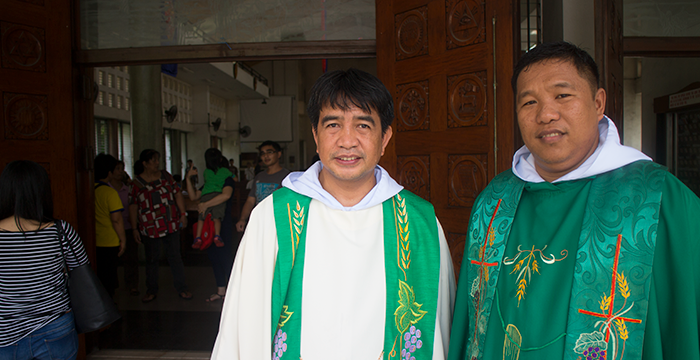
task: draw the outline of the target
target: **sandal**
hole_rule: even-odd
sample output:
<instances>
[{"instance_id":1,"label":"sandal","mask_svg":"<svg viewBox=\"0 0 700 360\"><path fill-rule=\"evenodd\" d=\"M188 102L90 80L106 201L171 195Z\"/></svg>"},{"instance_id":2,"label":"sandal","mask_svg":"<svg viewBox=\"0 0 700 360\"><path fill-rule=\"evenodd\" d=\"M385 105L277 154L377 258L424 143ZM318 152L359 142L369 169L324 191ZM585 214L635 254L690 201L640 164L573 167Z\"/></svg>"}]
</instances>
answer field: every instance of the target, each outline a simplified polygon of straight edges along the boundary
<instances>
[{"instance_id":1,"label":"sandal","mask_svg":"<svg viewBox=\"0 0 700 360\"><path fill-rule=\"evenodd\" d=\"M193 298L193 296L191 292L189 291L182 291L184 292L180 292L179 295L182 299L189 300Z\"/></svg>"},{"instance_id":2,"label":"sandal","mask_svg":"<svg viewBox=\"0 0 700 360\"><path fill-rule=\"evenodd\" d=\"M205 299L206 302L211 303L217 302L221 299L222 303L225 298L225 294L223 295L216 294L212 294L209 298Z\"/></svg>"},{"instance_id":3,"label":"sandal","mask_svg":"<svg viewBox=\"0 0 700 360\"><path fill-rule=\"evenodd\" d=\"M145 303L147 303L152 301L156 299L157 297L157 295L155 294L147 294L142 298L142 302Z\"/></svg>"},{"instance_id":4,"label":"sandal","mask_svg":"<svg viewBox=\"0 0 700 360\"><path fill-rule=\"evenodd\" d=\"M196 249L200 249L201 245L202 245L202 241L201 237L196 237L194 240L192 247L192 248Z\"/></svg>"},{"instance_id":5,"label":"sandal","mask_svg":"<svg viewBox=\"0 0 700 360\"><path fill-rule=\"evenodd\" d=\"M224 245L224 243L220 235L215 235L213 241L214 239L214 245L215 243L216 247L223 247Z\"/></svg>"}]
</instances>

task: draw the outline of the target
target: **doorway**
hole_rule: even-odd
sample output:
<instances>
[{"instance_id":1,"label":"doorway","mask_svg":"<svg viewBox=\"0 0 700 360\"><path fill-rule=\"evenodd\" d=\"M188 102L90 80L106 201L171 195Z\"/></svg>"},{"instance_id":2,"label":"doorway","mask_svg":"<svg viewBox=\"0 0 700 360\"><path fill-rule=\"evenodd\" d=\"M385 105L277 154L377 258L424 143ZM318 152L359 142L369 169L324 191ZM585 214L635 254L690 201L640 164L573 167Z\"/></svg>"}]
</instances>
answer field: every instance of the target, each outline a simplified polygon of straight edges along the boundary
<instances>
[{"instance_id":1,"label":"doorway","mask_svg":"<svg viewBox=\"0 0 700 360\"><path fill-rule=\"evenodd\" d=\"M232 222L237 222L239 212L248 195L245 176L247 166L257 162L258 146L263 138L279 141L283 149L282 165L293 171L305 170L311 163L315 147L306 108L306 97L316 79L324 72L355 67L375 75L377 71L375 58L364 59L290 60L235 62L169 64L167 74L161 66L121 65L92 68L100 92L94 102L96 151L107 152L123 160L133 176L133 163L143 146L156 147L161 153L161 168L176 176L183 176L188 159L199 169L205 169L204 151L215 144L239 169L239 177L234 194L236 208L232 215ZM98 347L102 350L132 350L211 351L217 334L222 301L206 301L217 289L207 252L192 249L192 226L183 227L180 250L185 267L186 283L194 296L192 300L180 299L172 284L173 278L166 260L162 258L159 269L160 290L155 301L144 303L140 300L145 294L145 259L143 247L139 247L139 294L132 295L124 280L125 264L119 267L120 283L115 300L124 317L99 335ZM292 98L291 105L286 111L287 123L276 123L273 129L253 126L258 119L253 109L260 106L274 106L277 98ZM155 124L138 123L152 121L155 117L144 115L140 99L131 90L136 86L157 93L147 98L160 100L160 104L146 103L148 107L156 106L161 110ZM243 80L242 71L252 75L259 84L258 88L245 88L245 83L222 71L223 67L238 65L237 78ZM160 82L146 83L135 75L145 73L140 67L149 67L158 71ZM187 202L189 224L196 222L196 203ZM287 126L290 133L281 135L272 130ZM155 132L143 133L137 129L159 127ZM168 117L175 105L178 114L172 120ZM269 89L263 95L260 91L263 84ZM236 233L234 243L240 241L241 233ZM114 74L112 81L104 74ZM253 130L242 131L249 124Z\"/></svg>"}]
</instances>

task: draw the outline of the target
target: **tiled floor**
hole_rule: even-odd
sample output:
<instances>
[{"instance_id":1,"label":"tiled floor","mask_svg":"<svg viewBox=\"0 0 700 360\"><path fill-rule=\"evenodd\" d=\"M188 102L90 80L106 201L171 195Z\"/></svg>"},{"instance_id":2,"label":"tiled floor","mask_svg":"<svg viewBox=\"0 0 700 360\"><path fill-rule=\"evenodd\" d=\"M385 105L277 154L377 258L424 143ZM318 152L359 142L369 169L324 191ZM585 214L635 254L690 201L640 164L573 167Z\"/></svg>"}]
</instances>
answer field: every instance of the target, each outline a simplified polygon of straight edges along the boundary
<instances>
[{"instance_id":1,"label":"tiled floor","mask_svg":"<svg viewBox=\"0 0 700 360\"><path fill-rule=\"evenodd\" d=\"M208 359L217 334L222 301L211 303L204 301L217 290L211 267L206 265L205 261L190 260L190 264L199 262L199 266L185 266L186 281L193 294L193 299L189 300L181 299L172 285L172 275L168 266L161 266L159 270L159 295L154 301L143 304L141 299L145 293L145 267L140 267L140 295L132 297L124 287L117 289L115 299L123 317L99 334L99 351L93 351L87 359L103 360L129 359L133 360L158 359ZM120 267L120 281L122 280Z\"/></svg>"},{"instance_id":2,"label":"tiled floor","mask_svg":"<svg viewBox=\"0 0 700 360\"><path fill-rule=\"evenodd\" d=\"M140 294L136 296L131 296L126 288L122 287L116 290L115 299L120 310L147 311L175 311L198 312L220 312L222 305L221 301L209 303L205 301L211 294L215 293L217 289L211 266L185 266L186 283L194 297L190 300L181 299L174 287L170 267L162 265L159 269L159 291L155 300L146 304L141 301L146 292L145 277L145 267L140 266ZM121 267L120 270L120 282L121 280Z\"/></svg>"}]
</instances>

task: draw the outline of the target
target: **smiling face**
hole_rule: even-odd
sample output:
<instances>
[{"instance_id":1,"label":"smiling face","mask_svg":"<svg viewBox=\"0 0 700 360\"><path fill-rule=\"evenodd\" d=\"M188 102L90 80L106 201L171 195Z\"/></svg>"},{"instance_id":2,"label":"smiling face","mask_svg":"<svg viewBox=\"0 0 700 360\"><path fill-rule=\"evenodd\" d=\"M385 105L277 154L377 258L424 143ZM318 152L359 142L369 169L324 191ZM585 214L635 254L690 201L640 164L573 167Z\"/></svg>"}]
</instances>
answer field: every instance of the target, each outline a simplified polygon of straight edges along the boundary
<instances>
[{"instance_id":1,"label":"smiling face","mask_svg":"<svg viewBox=\"0 0 700 360\"><path fill-rule=\"evenodd\" d=\"M536 169L542 178L550 182L557 179L579 167L597 148L599 138L598 123L604 116L605 100L605 90L597 89L594 94L589 82L579 74L575 66L568 61L554 59L532 64L519 75L517 82L516 105L518 122L524 142L534 156Z\"/></svg>"},{"instance_id":2,"label":"smiling face","mask_svg":"<svg viewBox=\"0 0 700 360\"><path fill-rule=\"evenodd\" d=\"M373 187L375 182L374 171L392 135L392 130L390 126L382 133L380 118L375 110L370 115L354 105L347 110L335 109L325 105L320 112L319 122L314 134L314 138L317 145L317 151L324 166L318 179L325 188L341 186L345 188L357 187L358 190L368 186Z\"/></svg>"}]
</instances>

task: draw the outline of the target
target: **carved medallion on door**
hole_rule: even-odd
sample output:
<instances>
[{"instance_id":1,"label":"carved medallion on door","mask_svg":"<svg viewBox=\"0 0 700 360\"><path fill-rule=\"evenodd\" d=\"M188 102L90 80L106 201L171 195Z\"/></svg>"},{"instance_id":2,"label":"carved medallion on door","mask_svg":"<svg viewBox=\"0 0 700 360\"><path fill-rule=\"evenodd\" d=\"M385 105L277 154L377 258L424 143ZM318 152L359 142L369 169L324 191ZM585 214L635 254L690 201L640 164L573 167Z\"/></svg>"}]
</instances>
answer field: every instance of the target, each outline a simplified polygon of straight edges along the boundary
<instances>
[{"instance_id":1,"label":"carved medallion on door","mask_svg":"<svg viewBox=\"0 0 700 360\"><path fill-rule=\"evenodd\" d=\"M395 102L398 106L397 117L397 131L424 130L429 129L429 122L430 118L429 113L429 82L427 81L398 85L397 90L398 96Z\"/></svg>"},{"instance_id":2,"label":"carved medallion on door","mask_svg":"<svg viewBox=\"0 0 700 360\"><path fill-rule=\"evenodd\" d=\"M487 121L486 116L487 95L486 90L486 70L477 72L452 76L448 76L448 127L452 128L458 127L486 125Z\"/></svg>"},{"instance_id":3,"label":"carved medallion on door","mask_svg":"<svg viewBox=\"0 0 700 360\"><path fill-rule=\"evenodd\" d=\"M396 60L402 60L428 54L428 41L427 30L428 26L427 15L427 5L419 8L395 15L395 28L397 32L396 51Z\"/></svg>"},{"instance_id":4,"label":"carved medallion on door","mask_svg":"<svg viewBox=\"0 0 700 360\"><path fill-rule=\"evenodd\" d=\"M430 201L430 178L429 174L430 164L430 155L420 155L418 156L397 156L398 163L399 183L406 189L428 201Z\"/></svg>"},{"instance_id":5,"label":"carved medallion on door","mask_svg":"<svg viewBox=\"0 0 700 360\"><path fill-rule=\"evenodd\" d=\"M48 140L49 136L47 121L47 96L10 93L3 93L4 105L4 129L5 139L20 139L43 140Z\"/></svg>"},{"instance_id":6,"label":"carved medallion on door","mask_svg":"<svg viewBox=\"0 0 700 360\"><path fill-rule=\"evenodd\" d=\"M487 177L486 166L488 158L486 154L477 154L473 155L448 155L448 180L449 189L448 194L448 205L451 207L471 207L479 193L483 190L487 183Z\"/></svg>"},{"instance_id":7,"label":"carved medallion on door","mask_svg":"<svg viewBox=\"0 0 700 360\"><path fill-rule=\"evenodd\" d=\"M45 72L46 66L45 41L45 34L43 29L6 22L0 22L0 37L2 40L2 67L9 69L17 69L41 72Z\"/></svg>"},{"instance_id":8,"label":"carved medallion on door","mask_svg":"<svg viewBox=\"0 0 700 360\"><path fill-rule=\"evenodd\" d=\"M485 31L484 24L485 20L484 5L484 1L474 0L452 0L447 3L446 10L447 49L452 49L486 41L485 40Z\"/></svg>"}]
</instances>

